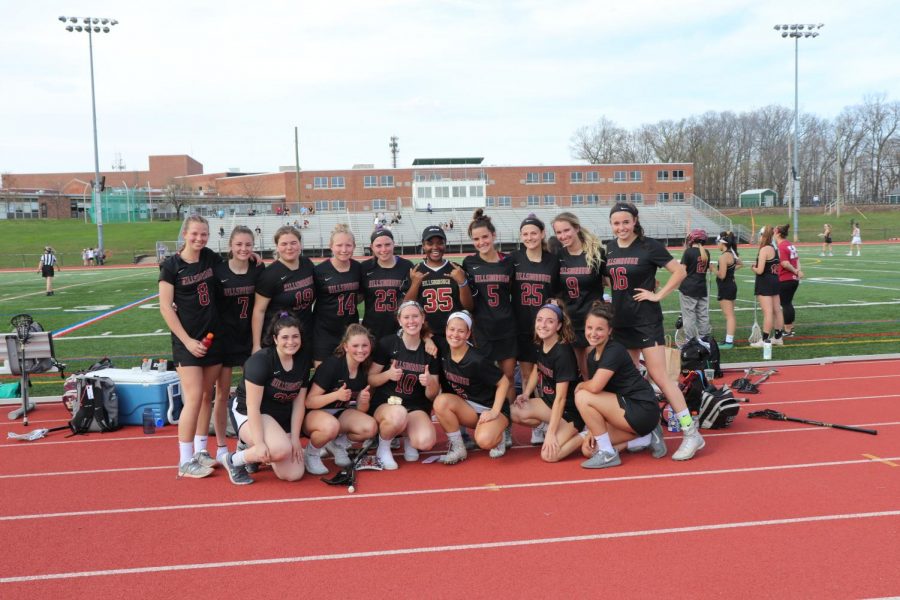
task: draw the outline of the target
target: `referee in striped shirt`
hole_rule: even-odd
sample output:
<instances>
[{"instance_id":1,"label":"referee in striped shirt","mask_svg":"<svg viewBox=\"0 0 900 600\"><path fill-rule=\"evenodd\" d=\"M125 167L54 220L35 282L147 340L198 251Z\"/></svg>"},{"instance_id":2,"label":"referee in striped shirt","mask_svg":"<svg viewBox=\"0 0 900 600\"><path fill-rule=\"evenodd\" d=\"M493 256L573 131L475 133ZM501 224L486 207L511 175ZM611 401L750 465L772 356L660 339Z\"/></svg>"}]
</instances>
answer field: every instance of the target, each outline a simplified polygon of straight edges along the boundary
<instances>
[{"instance_id":1,"label":"referee in striped shirt","mask_svg":"<svg viewBox=\"0 0 900 600\"><path fill-rule=\"evenodd\" d=\"M38 271L45 280L46 284L46 296L54 296L52 281L57 267L58 269L57 259L51 247L47 246L39 262L39 269Z\"/></svg>"}]
</instances>

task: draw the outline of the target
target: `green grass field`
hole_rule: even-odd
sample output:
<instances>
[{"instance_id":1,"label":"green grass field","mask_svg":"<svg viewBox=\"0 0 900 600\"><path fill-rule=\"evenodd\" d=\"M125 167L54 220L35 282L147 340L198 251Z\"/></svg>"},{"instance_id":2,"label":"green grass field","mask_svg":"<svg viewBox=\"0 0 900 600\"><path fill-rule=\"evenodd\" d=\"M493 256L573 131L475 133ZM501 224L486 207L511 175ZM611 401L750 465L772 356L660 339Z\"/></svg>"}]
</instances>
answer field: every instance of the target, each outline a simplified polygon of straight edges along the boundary
<instances>
[{"instance_id":1,"label":"green grass field","mask_svg":"<svg viewBox=\"0 0 900 600\"><path fill-rule=\"evenodd\" d=\"M851 221L859 222L863 241L882 241L900 237L900 207L881 205L876 209L871 206L862 207L861 211L853 207L845 208L842 212L841 217L837 217L833 214L824 214L824 210L813 211L805 208L799 216L799 241L809 243L822 242L818 236L823 230L823 225L827 223L832 225L834 242L850 242ZM755 209L751 213L750 209L732 210L722 211L736 224L752 229L754 223L757 230L764 225L778 225L793 222L786 209L766 209L762 211Z\"/></svg>"},{"instance_id":2,"label":"green grass field","mask_svg":"<svg viewBox=\"0 0 900 600\"><path fill-rule=\"evenodd\" d=\"M846 246L835 246L835 257L820 258L818 246L800 247L801 263L807 279L802 282L795 300L797 310L796 337L774 349L774 359L791 359L900 352L900 244L865 245L862 257L845 257ZM0 273L0 322L5 329L13 314L28 312L48 330L60 330L155 294L157 290L157 268L106 268L63 271L55 279L56 294L48 298L44 293L42 279L34 270ZM144 303L57 338L55 344L58 358L69 365L69 371L80 369L105 356L111 357L117 367L138 366L142 357L168 357L171 351L169 335L153 298ZM737 272L739 290L737 336L742 346L723 352L723 362L761 361L761 350L746 347L745 342L753 322L752 273L746 268ZM34 379L36 396L61 393L61 380L56 376L42 375ZM724 322L714 299L714 283L711 315L715 336L720 339L724 338ZM672 330L678 307L677 293L664 301L667 328ZM755 250L747 247L742 254L749 261L755 256ZM10 376L1 376L0 381L12 380Z\"/></svg>"}]
</instances>

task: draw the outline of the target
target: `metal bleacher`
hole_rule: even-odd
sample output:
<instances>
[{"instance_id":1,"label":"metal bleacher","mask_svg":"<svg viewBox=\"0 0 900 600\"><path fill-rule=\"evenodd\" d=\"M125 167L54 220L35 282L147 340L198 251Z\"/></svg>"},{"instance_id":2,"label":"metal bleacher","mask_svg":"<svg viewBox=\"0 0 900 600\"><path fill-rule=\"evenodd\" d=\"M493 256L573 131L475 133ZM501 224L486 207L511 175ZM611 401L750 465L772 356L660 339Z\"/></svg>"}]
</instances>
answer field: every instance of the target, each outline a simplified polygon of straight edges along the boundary
<instances>
[{"instance_id":1,"label":"metal bleacher","mask_svg":"<svg viewBox=\"0 0 900 600\"><path fill-rule=\"evenodd\" d=\"M348 223L356 239L360 256L369 244L369 237L374 228L374 213L321 212L311 215L236 215L209 219L211 232L209 248L226 253L229 233L237 225L245 225L254 230L259 227L261 233L257 236L257 250L267 253L274 248L273 234L282 225L309 222L302 230L304 253L309 256L324 256L327 252L331 232L337 223ZM683 238L692 228L703 228L712 236L722 230L731 228L731 222L697 199L692 201L639 206L641 224L649 237L672 242ZM609 203L596 206L564 207L489 208L485 209L497 229L497 242L507 250L518 243L520 222L533 213L547 224L547 238L553 235L551 225L553 219L564 210L576 214L583 225L605 241L612 237L609 221ZM407 208L401 214L401 223L389 225L397 246L407 252L415 252L421 241L421 233L428 226L453 222L453 229L445 228L448 252L464 252L472 251L467 229L472 217L473 209L435 210L431 213ZM219 235L220 227L225 235Z\"/></svg>"}]
</instances>

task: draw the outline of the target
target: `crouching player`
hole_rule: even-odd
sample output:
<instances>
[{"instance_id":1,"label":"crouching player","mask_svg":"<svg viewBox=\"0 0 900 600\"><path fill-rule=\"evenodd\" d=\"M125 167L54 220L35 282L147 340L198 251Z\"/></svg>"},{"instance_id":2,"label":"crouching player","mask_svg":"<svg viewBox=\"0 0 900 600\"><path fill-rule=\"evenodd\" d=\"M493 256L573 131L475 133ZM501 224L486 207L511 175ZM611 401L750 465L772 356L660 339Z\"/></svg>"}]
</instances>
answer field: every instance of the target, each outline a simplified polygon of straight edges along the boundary
<instances>
[{"instance_id":1,"label":"crouching player","mask_svg":"<svg viewBox=\"0 0 900 600\"><path fill-rule=\"evenodd\" d=\"M486 358L468 343L472 330L472 317L466 312L453 312L448 319L446 329L446 342L438 338L442 367L441 380L443 392L435 398L433 409L441 425L447 434L449 445L448 452L440 458L444 464L454 464L466 459L467 453L459 425L475 429L475 442L483 449L491 449L490 456L495 459L505 454L506 446L504 432L510 421L506 395L510 387L510 381L493 362Z\"/></svg>"},{"instance_id":2,"label":"crouching player","mask_svg":"<svg viewBox=\"0 0 900 600\"><path fill-rule=\"evenodd\" d=\"M581 464L586 468L606 468L620 465L621 461L618 450L627 446L629 451L638 451L650 447L654 458L663 458L667 452L660 423L659 403L651 386L640 374L625 347L611 338L612 309L604 302L594 301L586 318L585 333L589 346L587 361L589 380L578 384L575 389L575 404L591 435L585 436L582 448L588 459Z\"/></svg>"}]
</instances>

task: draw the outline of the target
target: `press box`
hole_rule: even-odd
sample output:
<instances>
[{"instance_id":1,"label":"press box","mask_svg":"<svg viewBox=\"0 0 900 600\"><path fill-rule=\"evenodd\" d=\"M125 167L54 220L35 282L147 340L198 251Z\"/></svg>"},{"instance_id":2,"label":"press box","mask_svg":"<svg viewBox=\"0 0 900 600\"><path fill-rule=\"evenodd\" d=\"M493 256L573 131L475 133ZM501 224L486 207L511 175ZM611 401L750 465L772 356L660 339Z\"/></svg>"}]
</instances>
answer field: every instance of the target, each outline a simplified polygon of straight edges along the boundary
<instances>
[{"instance_id":1,"label":"press box","mask_svg":"<svg viewBox=\"0 0 900 600\"><path fill-rule=\"evenodd\" d=\"M141 425L144 408L151 408L168 423L177 424L182 408L182 400L180 380L175 371L157 371L153 370L143 371L140 367L132 369L109 368L87 373L84 378L104 377L110 379L115 385L119 403L119 422L123 425Z\"/></svg>"}]
</instances>

